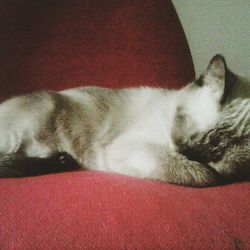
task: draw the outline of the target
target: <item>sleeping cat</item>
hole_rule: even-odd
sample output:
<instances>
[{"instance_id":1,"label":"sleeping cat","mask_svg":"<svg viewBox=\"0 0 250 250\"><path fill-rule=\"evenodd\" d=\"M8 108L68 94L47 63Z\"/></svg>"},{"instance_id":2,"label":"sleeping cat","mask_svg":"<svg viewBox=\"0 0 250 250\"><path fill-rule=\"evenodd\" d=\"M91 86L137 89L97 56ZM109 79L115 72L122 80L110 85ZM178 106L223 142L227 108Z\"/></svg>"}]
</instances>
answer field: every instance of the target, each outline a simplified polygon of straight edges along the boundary
<instances>
[{"instance_id":1,"label":"sleeping cat","mask_svg":"<svg viewBox=\"0 0 250 250\"><path fill-rule=\"evenodd\" d=\"M213 58L204 74L197 80L178 90L170 90L158 88L134 88L114 90L105 88L87 87L71 89L58 92L50 91L42 91L12 98L0 104L0 177L18 177L27 176L78 169L82 166L87 169L114 172L144 178L149 178L176 184L195 186L209 186L222 183L221 172L211 163L210 159L191 159L195 154L197 138L216 127L221 118L225 104L233 86L225 81L227 68L222 56L218 55ZM192 137L196 143L192 144Z\"/></svg>"}]
</instances>

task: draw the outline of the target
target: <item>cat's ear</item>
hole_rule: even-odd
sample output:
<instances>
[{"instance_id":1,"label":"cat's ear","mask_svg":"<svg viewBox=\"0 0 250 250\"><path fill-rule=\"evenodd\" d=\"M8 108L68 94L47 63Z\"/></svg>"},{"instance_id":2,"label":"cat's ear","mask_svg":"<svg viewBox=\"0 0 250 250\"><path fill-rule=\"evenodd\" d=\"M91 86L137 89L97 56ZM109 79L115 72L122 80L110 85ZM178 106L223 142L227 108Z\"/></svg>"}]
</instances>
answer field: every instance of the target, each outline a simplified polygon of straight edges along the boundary
<instances>
[{"instance_id":1,"label":"cat's ear","mask_svg":"<svg viewBox=\"0 0 250 250\"><path fill-rule=\"evenodd\" d=\"M218 54L211 59L211 60L204 74L204 80L210 81L211 79L215 81L220 82L223 84L225 84L225 80L226 68L227 68L225 59L222 55Z\"/></svg>"},{"instance_id":2,"label":"cat's ear","mask_svg":"<svg viewBox=\"0 0 250 250\"><path fill-rule=\"evenodd\" d=\"M222 99L224 92L225 88L226 68L227 70L226 62L223 56L218 54L213 57L210 62L206 70L197 81L197 84L201 86L208 86L211 88L212 92L219 101Z\"/></svg>"}]
</instances>

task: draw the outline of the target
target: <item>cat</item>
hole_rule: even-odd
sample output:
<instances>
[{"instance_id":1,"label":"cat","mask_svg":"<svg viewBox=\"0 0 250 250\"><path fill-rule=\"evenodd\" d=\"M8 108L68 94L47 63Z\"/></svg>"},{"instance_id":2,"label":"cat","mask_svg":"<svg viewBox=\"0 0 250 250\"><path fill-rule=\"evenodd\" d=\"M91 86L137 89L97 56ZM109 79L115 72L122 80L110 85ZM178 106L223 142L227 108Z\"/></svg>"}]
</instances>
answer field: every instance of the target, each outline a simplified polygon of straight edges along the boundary
<instances>
[{"instance_id":1,"label":"cat","mask_svg":"<svg viewBox=\"0 0 250 250\"><path fill-rule=\"evenodd\" d=\"M205 162L189 159L185 145L195 150L195 146L190 144L190 138L194 138L214 128L219 122L224 103L228 97L232 88L226 81L226 66L224 58L220 55L215 55L203 75L180 90L173 90L145 87L121 89L113 89L94 87L75 88L61 91L40 91L29 94L11 98L0 105L0 177L20 177L72 170L82 168L87 169L113 172L143 178L149 178L175 184L199 187L217 185L221 183L221 177L217 169Z\"/></svg>"},{"instance_id":2,"label":"cat","mask_svg":"<svg viewBox=\"0 0 250 250\"><path fill-rule=\"evenodd\" d=\"M250 181L250 87L250 81L236 75L229 70L224 61L226 72L227 90L230 89L225 102L222 106L217 124L212 128L207 131L191 136L185 144L179 145L179 151L191 160L200 162L212 168L221 176L221 180L225 183L240 181Z\"/></svg>"}]
</instances>

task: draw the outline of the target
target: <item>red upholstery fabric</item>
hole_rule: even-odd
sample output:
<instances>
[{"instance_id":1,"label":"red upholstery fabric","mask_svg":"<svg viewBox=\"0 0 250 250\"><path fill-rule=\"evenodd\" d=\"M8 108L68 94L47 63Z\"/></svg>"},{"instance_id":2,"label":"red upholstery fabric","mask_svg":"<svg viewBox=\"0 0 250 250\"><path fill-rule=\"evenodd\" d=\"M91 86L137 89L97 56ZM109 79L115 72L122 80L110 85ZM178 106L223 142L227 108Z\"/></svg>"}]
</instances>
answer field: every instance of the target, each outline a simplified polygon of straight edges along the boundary
<instances>
[{"instance_id":1,"label":"red upholstery fabric","mask_svg":"<svg viewBox=\"0 0 250 250\"><path fill-rule=\"evenodd\" d=\"M0 249L143 249L250 249L250 206L249 202L250 188L249 183L244 183L211 188L198 189L181 187L163 183L104 173L80 171L29 178L0 180ZM22 0L5 0L0 3L0 82L2 98L15 94L43 88L60 89L88 84L117 87L147 85L178 87L192 79L194 75L192 61L185 37L171 2L162 0L102 0L80 1L74 0L44 1Z\"/></svg>"},{"instance_id":2,"label":"red upholstery fabric","mask_svg":"<svg viewBox=\"0 0 250 250\"><path fill-rule=\"evenodd\" d=\"M249 231L250 227L249 206L246 201L250 196L249 184L237 184L220 187L198 189L182 187L117 175L94 172L75 172L70 173L20 179L16 180L10 179L0 182L1 198L1 218L0 229L1 234L0 249L7 249L139 249L143 250L150 249L249 249L250 244Z\"/></svg>"},{"instance_id":3,"label":"red upholstery fabric","mask_svg":"<svg viewBox=\"0 0 250 250\"><path fill-rule=\"evenodd\" d=\"M119 87L142 85L150 85L176 87L192 79L194 74L191 56L183 32L171 3L163 0L118 0L91 0L87 1L79 0L62 0L58 1L44 0L40 1L26 0L6 0L0 3L0 44L1 64L0 71L1 95L5 97L9 95L41 88L60 89L85 85L91 85Z\"/></svg>"}]
</instances>

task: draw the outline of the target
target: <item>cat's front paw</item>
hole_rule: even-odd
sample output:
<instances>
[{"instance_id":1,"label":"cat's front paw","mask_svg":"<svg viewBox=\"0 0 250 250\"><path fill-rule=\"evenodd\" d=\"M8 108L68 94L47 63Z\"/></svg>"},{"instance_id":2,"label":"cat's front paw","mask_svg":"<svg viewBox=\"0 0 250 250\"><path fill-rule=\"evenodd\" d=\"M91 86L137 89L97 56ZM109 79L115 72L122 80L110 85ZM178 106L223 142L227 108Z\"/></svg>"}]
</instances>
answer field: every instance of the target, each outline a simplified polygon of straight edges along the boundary
<instances>
[{"instance_id":1,"label":"cat's front paw","mask_svg":"<svg viewBox=\"0 0 250 250\"><path fill-rule=\"evenodd\" d=\"M81 167L79 163L69 154L65 152L61 152L54 154L52 157L53 161L60 166L63 170L67 171L68 170L73 170L80 169Z\"/></svg>"},{"instance_id":2,"label":"cat's front paw","mask_svg":"<svg viewBox=\"0 0 250 250\"><path fill-rule=\"evenodd\" d=\"M187 140L185 144L181 145L181 147L179 147L179 153L183 155L189 159L189 160L194 161L200 162L202 163L206 163L208 160L208 158L206 154L205 155L206 150L198 143L200 142L193 140L194 136L192 139Z\"/></svg>"}]
</instances>

